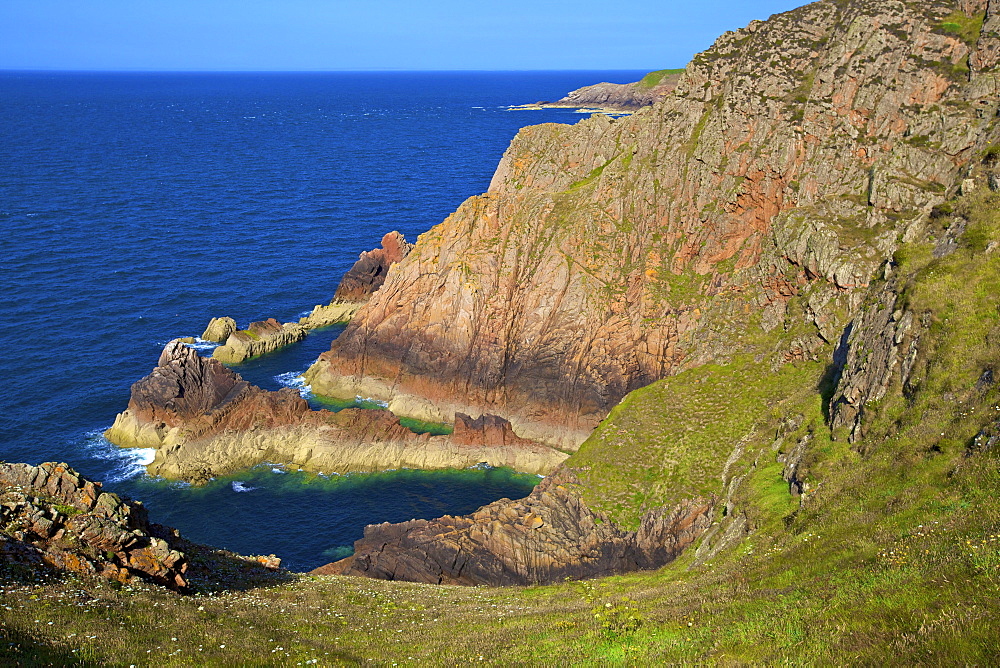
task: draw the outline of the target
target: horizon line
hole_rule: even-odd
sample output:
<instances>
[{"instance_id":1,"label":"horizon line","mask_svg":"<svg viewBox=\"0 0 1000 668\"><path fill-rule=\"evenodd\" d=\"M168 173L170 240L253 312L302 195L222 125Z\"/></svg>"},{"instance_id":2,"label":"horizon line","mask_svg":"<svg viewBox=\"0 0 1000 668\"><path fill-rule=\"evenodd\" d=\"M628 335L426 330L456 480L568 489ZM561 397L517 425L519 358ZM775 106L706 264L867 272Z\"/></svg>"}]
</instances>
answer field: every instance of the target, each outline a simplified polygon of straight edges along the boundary
<instances>
[{"instance_id":1,"label":"horizon line","mask_svg":"<svg viewBox=\"0 0 1000 668\"><path fill-rule=\"evenodd\" d=\"M76 69L54 68L12 68L0 67L0 73L133 73L164 74L308 74L335 73L449 73L466 72L470 73L537 72L623 72L627 71L644 72L651 72L669 68L646 69L642 68L559 68L551 69L543 68L521 69L484 69L480 68L464 69L408 69L398 68L348 69L304 69L272 70L234 69L230 70L220 69L148 69L144 68L128 69Z\"/></svg>"}]
</instances>

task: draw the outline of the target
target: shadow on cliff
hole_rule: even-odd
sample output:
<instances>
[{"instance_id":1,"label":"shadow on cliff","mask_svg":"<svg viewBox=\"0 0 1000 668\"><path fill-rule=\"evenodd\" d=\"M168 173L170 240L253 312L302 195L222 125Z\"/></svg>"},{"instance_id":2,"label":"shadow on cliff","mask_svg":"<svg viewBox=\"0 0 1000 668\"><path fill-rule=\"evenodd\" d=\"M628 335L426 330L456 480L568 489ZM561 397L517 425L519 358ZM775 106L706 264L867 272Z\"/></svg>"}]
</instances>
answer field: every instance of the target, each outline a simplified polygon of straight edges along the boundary
<instances>
[{"instance_id":1,"label":"shadow on cliff","mask_svg":"<svg viewBox=\"0 0 1000 668\"><path fill-rule=\"evenodd\" d=\"M846 326L834 351L832 363L827 366L816 388L822 398L822 412L825 424L831 425L831 404L834 397L846 364L849 347L849 340L854 328L854 323L852 322Z\"/></svg>"}]
</instances>

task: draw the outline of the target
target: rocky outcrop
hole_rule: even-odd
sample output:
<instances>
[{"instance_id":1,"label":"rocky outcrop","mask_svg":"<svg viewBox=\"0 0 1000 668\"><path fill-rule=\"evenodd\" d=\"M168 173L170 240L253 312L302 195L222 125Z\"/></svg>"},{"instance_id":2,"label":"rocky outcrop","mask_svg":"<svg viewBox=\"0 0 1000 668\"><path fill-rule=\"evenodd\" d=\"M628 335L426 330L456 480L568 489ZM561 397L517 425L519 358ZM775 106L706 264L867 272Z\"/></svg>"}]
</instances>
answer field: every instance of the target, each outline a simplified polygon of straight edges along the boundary
<instances>
[{"instance_id":1,"label":"rocky outcrop","mask_svg":"<svg viewBox=\"0 0 1000 668\"><path fill-rule=\"evenodd\" d=\"M310 314L295 322L281 323L274 318L253 322L244 330L239 330L234 320L228 317L212 318L201 338L207 341L224 343L213 351L213 357L227 364L238 364L252 357L269 353L301 340L313 329L349 322L369 297L382 285L390 266L402 260L412 247L398 231L385 234L379 248L361 253L359 259L343 277L336 291L333 301L326 305L316 305Z\"/></svg>"},{"instance_id":2,"label":"rocky outcrop","mask_svg":"<svg viewBox=\"0 0 1000 668\"><path fill-rule=\"evenodd\" d=\"M894 281L889 281L883 290L874 292L859 315L846 329L834 360L838 383L830 404L830 421L833 429L845 428L852 443L862 437L866 406L882 399L893 385L899 387L907 382L917 358L921 334L926 324L919 321L910 310L902 309Z\"/></svg>"},{"instance_id":3,"label":"rocky outcrop","mask_svg":"<svg viewBox=\"0 0 1000 668\"><path fill-rule=\"evenodd\" d=\"M110 441L124 447L154 448L157 454L148 468L150 474L198 482L267 461L284 463L308 470L328 472L376 471L394 468L464 468L481 464L512 467L520 471L545 474L556 468L568 455L552 448L517 437L508 426L488 416L459 427L457 436L433 436L415 433L401 425L398 418L386 410L347 409L335 413L327 410L313 411L295 389L287 388L273 393L254 386L215 359L204 358L178 340L167 344L153 372L133 385L129 405L105 434Z\"/></svg>"},{"instance_id":4,"label":"rocky outcrop","mask_svg":"<svg viewBox=\"0 0 1000 668\"><path fill-rule=\"evenodd\" d=\"M178 537L171 530L148 522L146 510L141 503L119 499L117 495L101 491L101 484L86 480L64 464L46 463L39 465L0 463L0 552L5 560L31 567L45 566L82 575L98 575L120 582L128 582L137 578L178 590L188 587L184 575L188 567L186 555L170 546Z\"/></svg>"},{"instance_id":5,"label":"rocky outcrop","mask_svg":"<svg viewBox=\"0 0 1000 668\"><path fill-rule=\"evenodd\" d=\"M362 302L347 302L333 301L326 305L316 305L307 317L300 318L299 324L307 329L315 329L349 322L362 306Z\"/></svg>"},{"instance_id":6,"label":"rocky outcrop","mask_svg":"<svg viewBox=\"0 0 1000 668\"><path fill-rule=\"evenodd\" d=\"M384 284L390 267L399 262L408 255L413 246L405 240L405 236L394 230L383 236L380 247L370 251L362 252L358 260L342 279L335 293L334 300L341 302L354 302L366 300Z\"/></svg>"},{"instance_id":7,"label":"rocky outcrop","mask_svg":"<svg viewBox=\"0 0 1000 668\"><path fill-rule=\"evenodd\" d=\"M214 359L203 358L181 341L172 341L166 345L153 372L133 385L128 409L118 416L114 424L106 433L108 439L123 446L148 448L175 447L182 441L210 434L247 427L271 427L293 424L310 410L298 392L290 388L277 392L268 392L252 385Z\"/></svg>"},{"instance_id":8,"label":"rocky outcrop","mask_svg":"<svg viewBox=\"0 0 1000 668\"><path fill-rule=\"evenodd\" d=\"M201 336L202 340L218 343L223 343L238 329L235 320L230 317L219 317L212 318Z\"/></svg>"},{"instance_id":9,"label":"rocky outcrop","mask_svg":"<svg viewBox=\"0 0 1000 668\"><path fill-rule=\"evenodd\" d=\"M525 585L603 576L662 566L672 560L703 533L711 521L712 501L696 500L648 513L636 531L624 531L586 506L575 489L579 482L569 470L562 469L546 479L526 498L519 501L504 499L486 506L471 515L368 526L352 557L313 571L439 584Z\"/></svg>"},{"instance_id":10,"label":"rocky outcrop","mask_svg":"<svg viewBox=\"0 0 1000 668\"><path fill-rule=\"evenodd\" d=\"M279 323L274 317L263 321L252 322L246 330L238 330L229 335L224 344L214 349L212 356L223 363L232 364L239 363L249 358L268 353L304 339L308 332L307 328L298 323Z\"/></svg>"},{"instance_id":11,"label":"rocky outcrop","mask_svg":"<svg viewBox=\"0 0 1000 668\"><path fill-rule=\"evenodd\" d=\"M678 72L670 72L657 76L660 73L651 73L650 77L655 77L655 83L646 80L625 84L617 84L604 82L580 88L570 92L564 98L552 103L547 103L543 106L576 108L587 107L595 107L612 110L633 111L646 106L650 106L664 97L675 89L682 75Z\"/></svg>"},{"instance_id":12,"label":"rocky outcrop","mask_svg":"<svg viewBox=\"0 0 1000 668\"><path fill-rule=\"evenodd\" d=\"M385 282L307 375L315 392L338 397L369 396L386 401L394 412L449 423L457 413L500 415L522 436L573 450L628 391L688 368L745 354L782 364L832 344L860 305L868 286L901 241L917 235L931 209L953 193L973 155L982 148L998 107L990 46L993 32L970 42L945 21L954 11L983 12L987 2L864 0L849 3L825 0L722 36L689 64L674 90L657 103L621 120L598 115L573 126L550 124L522 129L507 151L486 194L471 198L444 222L423 235L410 254L389 271Z\"/></svg>"}]
</instances>

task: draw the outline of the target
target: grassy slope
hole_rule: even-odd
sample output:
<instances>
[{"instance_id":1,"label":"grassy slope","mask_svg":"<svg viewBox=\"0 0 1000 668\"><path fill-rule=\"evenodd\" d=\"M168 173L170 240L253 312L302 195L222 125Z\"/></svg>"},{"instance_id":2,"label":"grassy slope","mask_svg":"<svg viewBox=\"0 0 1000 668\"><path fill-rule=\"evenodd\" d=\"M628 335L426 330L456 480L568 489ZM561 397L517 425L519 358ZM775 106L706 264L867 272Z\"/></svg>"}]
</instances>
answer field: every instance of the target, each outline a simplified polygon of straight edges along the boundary
<instances>
[{"instance_id":1,"label":"grassy slope","mask_svg":"<svg viewBox=\"0 0 1000 668\"><path fill-rule=\"evenodd\" d=\"M632 501L654 504L677 494L713 491L712 477L741 439L746 450L733 464L750 472L733 500L755 529L747 539L695 569L693 551L662 570L588 582L522 589L449 588L327 577L184 598L146 587L117 589L107 584L69 580L37 585L8 583L0 595L1 651L23 663L287 665L316 659L319 665L372 661L378 663L606 664L695 661L746 662L990 663L996 658L1000 600L1000 451L970 452L972 438L1000 414L1000 388L975 389L984 369L1000 369L1000 254L985 251L1000 235L1000 197L980 193L956 205L971 220L958 252L933 261L927 247L913 246L899 256L909 278L903 293L910 308L929 317L915 376L920 381L908 395L897 386L872 410L867 437L854 445L832 440L823 415L822 362L790 364L774 373L747 359L691 371L633 394L609 419L575 461L595 468L607 482L591 494L628 520ZM804 464L810 489L804 502L789 494L775 456L809 431L813 436ZM786 427L784 439L773 438L789 415L803 416Z\"/></svg>"}]
</instances>

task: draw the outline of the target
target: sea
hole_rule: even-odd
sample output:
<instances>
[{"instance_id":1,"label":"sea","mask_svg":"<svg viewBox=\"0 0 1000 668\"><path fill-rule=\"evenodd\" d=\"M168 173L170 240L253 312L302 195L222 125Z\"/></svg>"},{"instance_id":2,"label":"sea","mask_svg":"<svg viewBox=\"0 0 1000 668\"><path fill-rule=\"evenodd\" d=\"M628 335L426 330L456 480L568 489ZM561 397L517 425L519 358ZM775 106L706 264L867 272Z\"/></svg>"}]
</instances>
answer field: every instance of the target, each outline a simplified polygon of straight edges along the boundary
<instances>
[{"instance_id":1,"label":"sea","mask_svg":"<svg viewBox=\"0 0 1000 668\"><path fill-rule=\"evenodd\" d=\"M575 123L582 117L573 110L511 111L509 106L556 98L590 83L636 81L644 72L65 73L0 71L0 315L0 459L13 462L62 461L114 492L146 503L153 521L178 528L187 538L247 554L277 554L290 569L307 570L348 555L367 524L467 513L496 499L525 497L540 478L509 470L484 468L435 472L399 470L367 475L312 475L275 463L214 480L201 488L147 476L144 467L152 452L117 448L101 436L128 402L131 384L151 372L165 343L178 336L198 336L212 316L233 316L240 326L268 317L291 321L331 298L339 280L361 252L377 246L384 232L399 230L411 241L448 216L465 198L484 192L503 151L521 126L545 122ZM304 342L233 367L247 379L265 388L296 387L314 402L300 375L342 330L335 327L313 332Z\"/></svg>"}]
</instances>

